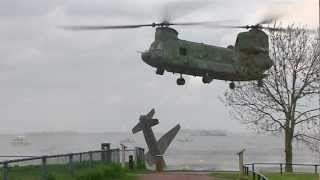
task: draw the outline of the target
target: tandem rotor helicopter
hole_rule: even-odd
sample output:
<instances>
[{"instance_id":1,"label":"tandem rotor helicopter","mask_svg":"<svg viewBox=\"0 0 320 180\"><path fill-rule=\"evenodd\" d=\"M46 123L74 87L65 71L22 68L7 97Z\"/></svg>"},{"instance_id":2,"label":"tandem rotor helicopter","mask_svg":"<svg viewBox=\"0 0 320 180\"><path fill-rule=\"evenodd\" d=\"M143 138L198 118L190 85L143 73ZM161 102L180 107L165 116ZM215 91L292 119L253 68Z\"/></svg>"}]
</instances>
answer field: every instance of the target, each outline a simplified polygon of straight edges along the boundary
<instances>
[{"instance_id":1,"label":"tandem rotor helicopter","mask_svg":"<svg viewBox=\"0 0 320 180\"><path fill-rule=\"evenodd\" d=\"M181 76L176 80L177 85L181 86L185 85L185 80L182 75L188 75L202 77L203 84L208 84L214 79L219 80L230 81L229 87L234 90L236 81L257 81L260 88L263 84L263 79L268 75L264 73L273 66L273 62L269 56L269 36L263 31L281 31L284 29L262 26L276 21L276 17L268 17L255 25L239 26L228 26L218 25L217 22L193 22L175 23L165 20L160 23L129 25L95 26L63 26L64 29L75 30L100 30L123 29L132 29L146 27L151 27L156 28L155 33L155 38L150 47L147 51L141 53L142 60L147 64L156 69L156 75L163 75L166 71L179 74ZM235 46L221 47L183 40L178 38L178 32L171 26L198 26L200 25L207 25L218 28L234 28L247 29L247 31L238 33Z\"/></svg>"}]
</instances>

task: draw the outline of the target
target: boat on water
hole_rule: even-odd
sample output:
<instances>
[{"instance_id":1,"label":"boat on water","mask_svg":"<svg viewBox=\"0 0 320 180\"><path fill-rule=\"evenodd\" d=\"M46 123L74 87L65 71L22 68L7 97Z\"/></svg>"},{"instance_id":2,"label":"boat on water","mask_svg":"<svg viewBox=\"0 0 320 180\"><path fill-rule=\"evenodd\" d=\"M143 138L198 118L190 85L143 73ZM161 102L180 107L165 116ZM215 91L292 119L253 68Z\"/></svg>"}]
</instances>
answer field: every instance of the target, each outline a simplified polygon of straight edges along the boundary
<instances>
[{"instance_id":1,"label":"boat on water","mask_svg":"<svg viewBox=\"0 0 320 180\"><path fill-rule=\"evenodd\" d=\"M13 145L18 146L26 146L31 144L31 142L24 136L17 136L13 138L10 143Z\"/></svg>"}]
</instances>

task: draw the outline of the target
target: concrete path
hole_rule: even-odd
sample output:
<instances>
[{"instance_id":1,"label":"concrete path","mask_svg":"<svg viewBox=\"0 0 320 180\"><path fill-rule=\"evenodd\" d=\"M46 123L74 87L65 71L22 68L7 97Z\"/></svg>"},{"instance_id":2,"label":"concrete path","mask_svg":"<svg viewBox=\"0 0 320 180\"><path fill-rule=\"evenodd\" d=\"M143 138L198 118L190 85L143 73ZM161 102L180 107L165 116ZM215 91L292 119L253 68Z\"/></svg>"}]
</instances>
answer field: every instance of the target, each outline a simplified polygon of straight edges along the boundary
<instances>
[{"instance_id":1,"label":"concrete path","mask_svg":"<svg viewBox=\"0 0 320 180\"><path fill-rule=\"evenodd\" d=\"M160 173L162 174L157 174L143 175L139 177L139 180L214 180L214 178L207 175L208 174L198 173Z\"/></svg>"}]
</instances>

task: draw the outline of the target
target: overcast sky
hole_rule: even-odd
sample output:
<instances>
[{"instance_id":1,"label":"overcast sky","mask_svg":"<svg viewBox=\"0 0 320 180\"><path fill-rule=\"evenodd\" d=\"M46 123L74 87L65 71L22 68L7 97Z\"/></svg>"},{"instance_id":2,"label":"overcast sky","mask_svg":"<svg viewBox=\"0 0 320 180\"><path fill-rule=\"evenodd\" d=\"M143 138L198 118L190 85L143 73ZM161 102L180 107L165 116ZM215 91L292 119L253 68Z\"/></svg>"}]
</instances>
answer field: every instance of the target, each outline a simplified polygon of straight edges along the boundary
<instances>
[{"instance_id":1,"label":"overcast sky","mask_svg":"<svg viewBox=\"0 0 320 180\"><path fill-rule=\"evenodd\" d=\"M164 131L179 123L184 128L207 129L225 129L229 131L246 131L246 127L229 117L228 109L220 100L229 84L225 82L215 80L209 85L202 85L201 79L185 76L187 82L185 87L177 87L175 83L177 76L168 73L163 76L155 75L154 69L143 63L137 51L142 51L147 49L154 39L154 29L150 28L127 30L116 30L92 32L69 32L56 27L60 25L66 25L85 24L96 25L148 23L162 19L162 7L169 1L145 0L4 0L0 2L0 125L0 133L8 133L32 131L54 131L69 130L93 132L116 131L128 131L137 123L139 115L147 112L152 108L156 108L156 115L160 120L157 130ZM317 0L277 0L272 1L260 0L211 0L209 4L199 9L202 5L193 3L194 8L183 6L173 8L179 13L173 12L176 21L232 20L236 24L254 24L268 12L285 14L282 19L283 22L305 24L315 27L318 21L317 14ZM236 35L240 30L213 29L200 27L186 28L177 27L181 39L223 46L234 44ZM186 12L185 16L179 16L182 12ZM190 9L198 9L192 13Z\"/></svg>"}]
</instances>

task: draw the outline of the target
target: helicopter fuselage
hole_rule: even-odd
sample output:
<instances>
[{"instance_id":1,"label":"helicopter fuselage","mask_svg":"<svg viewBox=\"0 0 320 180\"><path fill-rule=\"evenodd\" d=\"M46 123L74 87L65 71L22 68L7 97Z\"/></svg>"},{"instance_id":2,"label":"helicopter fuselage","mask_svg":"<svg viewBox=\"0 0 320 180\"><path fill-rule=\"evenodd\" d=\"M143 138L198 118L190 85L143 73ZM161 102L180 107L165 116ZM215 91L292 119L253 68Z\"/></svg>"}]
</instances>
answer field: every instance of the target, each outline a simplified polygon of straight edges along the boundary
<instances>
[{"instance_id":1,"label":"helicopter fuselage","mask_svg":"<svg viewBox=\"0 0 320 180\"><path fill-rule=\"evenodd\" d=\"M192 42L178 39L178 32L172 28L166 27L160 27L156 29L155 40L150 47L148 51L142 53L142 58L144 62L151 66L156 68L159 73L166 71L174 73L185 74L194 76L198 76L206 78L210 81L214 79L230 81L247 81L260 80L266 77L265 72L272 67L273 63L269 57L268 44L268 39L265 40L264 32L257 30L253 30L258 32L251 32L249 39L252 38L257 38L257 46L248 40L247 34L242 38L238 36L237 42L235 47L226 48L199 43ZM261 47L261 41L266 41ZM241 45L241 42L245 44L247 45Z\"/></svg>"}]
</instances>

